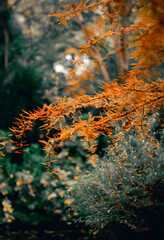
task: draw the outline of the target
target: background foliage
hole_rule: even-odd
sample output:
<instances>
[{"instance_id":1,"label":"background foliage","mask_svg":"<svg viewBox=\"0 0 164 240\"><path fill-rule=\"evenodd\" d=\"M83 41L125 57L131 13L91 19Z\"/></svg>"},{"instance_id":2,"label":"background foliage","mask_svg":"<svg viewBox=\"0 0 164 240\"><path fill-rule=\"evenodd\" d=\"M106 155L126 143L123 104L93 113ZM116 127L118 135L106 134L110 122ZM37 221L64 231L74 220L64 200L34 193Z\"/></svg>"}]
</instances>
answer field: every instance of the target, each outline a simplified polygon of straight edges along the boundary
<instances>
[{"instance_id":1,"label":"background foliage","mask_svg":"<svg viewBox=\"0 0 164 240\"><path fill-rule=\"evenodd\" d=\"M70 204L69 200L63 198L67 187L72 185L74 180L78 177L82 170L86 168L88 164L84 162L83 158L85 158L86 150L80 146L79 142L72 142L62 148L61 149L53 161L57 161L56 168L57 176L53 178L50 174L50 168L44 166L45 158L45 154L41 152L39 144L32 144L27 148L23 154L21 162L17 161L14 156L14 145L7 145L5 157L0 160L0 163L3 167L3 172L0 176L0 190L1 200L0 221L4 223L9 223L13 221L32 224L47 223L54 223L58 224L63 221L70 221L72 215L66 212L65 206ZM2 137L6 137L9 133L1 130L0 135ZM72 148L78 150L74 152L71 151Z\"/></svg>"}]
</instances>

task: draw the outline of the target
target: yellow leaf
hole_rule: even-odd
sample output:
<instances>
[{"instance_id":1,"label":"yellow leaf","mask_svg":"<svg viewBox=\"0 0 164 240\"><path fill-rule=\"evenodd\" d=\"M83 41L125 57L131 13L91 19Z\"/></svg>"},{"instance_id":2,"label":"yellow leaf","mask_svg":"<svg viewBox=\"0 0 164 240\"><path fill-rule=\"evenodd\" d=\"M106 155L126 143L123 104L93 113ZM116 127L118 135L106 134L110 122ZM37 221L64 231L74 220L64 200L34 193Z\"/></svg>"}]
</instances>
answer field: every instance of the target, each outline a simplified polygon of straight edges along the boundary
<instances>
[{"instance_id":1,"label":"yellow leaf","mask_svg":"<svg viewBox=\"0 0 164 240\"><path fill-rule=\"evenodd\" d=\"M16 183L17 186L24 184L25 184L20 178Z\"/></svg>"},{"instance_id":2,"label":"yellow leaf","mask_svg":"<svg viewBox=\"0 0 164 240\"><path fill-rule=\"evenodd\" d=\"M0 184L0 189L4 188L6 186L6 182L5 184L4 182Z\"/></svg>"},{"instance_id":3,"label":"yellow leaf","mask_svg":"<svg viewBox=\"0 0 164 240\"><path fill-rule=\"evenodd\" d=\"M76 166L76 170L80 173L83 171L78 167L80 166Z\"/></svg>"},{"instance_id":4,"label":"yellow leaf","mask_svg":"<svg viewBox=\"0 0 164 240\"><path fill-rule=\"evenodd\" d=\"M74 201L74 199L66 199L64 202L64 204L70 206Z\"/></svg>"}]
</instances>

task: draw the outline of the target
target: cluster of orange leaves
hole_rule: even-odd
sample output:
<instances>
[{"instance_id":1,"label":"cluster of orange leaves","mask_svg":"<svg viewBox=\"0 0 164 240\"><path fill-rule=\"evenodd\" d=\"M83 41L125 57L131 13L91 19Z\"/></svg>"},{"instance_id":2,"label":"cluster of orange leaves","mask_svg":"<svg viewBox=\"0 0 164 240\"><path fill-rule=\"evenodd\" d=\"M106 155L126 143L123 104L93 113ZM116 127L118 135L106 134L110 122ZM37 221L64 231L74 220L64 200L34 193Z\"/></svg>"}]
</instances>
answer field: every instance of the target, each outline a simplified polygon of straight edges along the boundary
<instances>
[{"instance_id":1,"label":"cluster of orange leaves","mask_svg":"<svg viewBox=\"0 0 164 240\"><path fill-rule=\"evenodd\" d=\"M153 68L154 74L158 74L155 68L161 65L163 61L164 29L163 31L164 19L163 15L164 4L162 0L145 0L131 1L103 0L93 1L82 1L78 4L73 3L65 5L66 10L58 13L53 13L52 16L57 17L60 24L68 24L70 19L77 19L78 23L82 12L90 11L99 11L103 13L98 15L96 24L92 24L90 29L86 27L85 29L88 39L86 45L79 45L79 54L75 54L79 60L75 60L79 66L80 62L80 57L84 54L88 54L92 60L90 65L94 65L98 70L100 74L100 67L102 64L106 68L104 61L106 59L113 56L113 54L121 54L121 49L116 49L108 52L105 57L98 54L94 50L96 47L101 53L101 47L106 47L105 42L117 35L121 37L124 31L129 34L129 39L128 46L121 46L124 47L128 47L132 49L130 58L135 59L134 68L134 74L138 74L151 80L152 66ZM76 75L76 69L72 68L68 77L68 91L74 91L76 94L81 95L87 91L81 91L84 85L84 81L89 79L92 81L94 75L89 73L90 78L85 72L79 76ZM133 21L134 23L125 28L122 23L123 9L125 4L129 4L129 8L131 9L129 21ZM86 85L85 89L91 87L91 83L90 86ZM110 68L109 66L108 71L110 76ZM99 34L96 34L98 30ZM107 82L110 82L103 79Z\"/></svg>"},{"instance_id":2,"label":"cluster of orange leaves","mask_svg":"<svg viewBox=\"0 0 164 240\"><path fill-rule=\"evenodd\" d=\"M164 81L159 77L156 69L161 65L164 55L164 31L163 16L160 11L164 11L164 5L162 0L137 0L136 5L132 2L131 8L135 9L138 19L125 30L130 31L132 40L129 47L134 48L131 57L138 60L131 70L124 76L122 76L123 84L120 84L119 80L115 80L108 84L103 85L102 91L91 96L85 95L74 98L62 99L57 103L51 103L50 105L44 104L43 108L39 108L31 112L24 111L17 120L14 126L10 129L16 137L17 149L19 153L24 145L23 140L27 131L31 130L37 120L43 121L42 129L47 131L47 141L41 140L45 145L45 150L47 150L49 155L55 156L55 148L61 142L72 137L76 134L84 140L82 141L90 142L90 151L95 152L94 140L101 134L105 134L112 138L112 133L111 126L116 126L118 121L123 121L122 129L128 131L132 128L138 131L142 131L147 129L147 114L150 112L157 112L163 106L164 94ZM67 19L76 17L86 10L90 10L94 11L101 6L103 10L103 21L107 21L112 17L114 25L120 27L116 17L121 10L122 6L126 1L124 0L99 0L90 4L90 1L81 1L79 5L71 4L66 6L69 10L52 15L59 18L60 24L67 24ZM90 112L87 120L82 119L78 113L83 108L89 108L102 108L103 112L98 116L94 116ZM111 26L109 31L105 32L102 38L108 36L112 37L115 29ZM107 12L107 4L110 4L114 9L111 16ZM52 137L50 133L52 129L58 129L60 132ZM146 77L150 72L154 74L154 78L149 79ZM66 123L69 117L73 118L70 125Z\"/></svg>"}]
</instances>

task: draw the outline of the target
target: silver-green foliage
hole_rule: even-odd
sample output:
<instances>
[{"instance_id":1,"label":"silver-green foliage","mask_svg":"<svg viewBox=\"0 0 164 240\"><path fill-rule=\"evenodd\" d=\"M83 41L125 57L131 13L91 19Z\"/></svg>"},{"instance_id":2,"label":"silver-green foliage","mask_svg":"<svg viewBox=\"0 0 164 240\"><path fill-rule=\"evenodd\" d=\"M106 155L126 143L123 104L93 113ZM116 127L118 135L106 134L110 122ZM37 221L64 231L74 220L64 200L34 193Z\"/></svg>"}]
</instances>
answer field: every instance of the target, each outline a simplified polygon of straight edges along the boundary
<instances>
[{"instance_id":1,"label":"silver-green foliage","mask_svg":"<svg viewBox=\"0 0 164 240\"><path fill-rule=\"evenodd\" d=\"M93 229L102 229L114 222L122 223L125 224L132 229L140 230L148 226L146 213L142 211L147 211L162 207L161 199L163 186L164 152L159 143L148 138L140 139L138 134L132 134L128 133L124 135L123 141L117 141L117 144L115 148L108 148L107 151L106 156L95 164L93 171L89 172L89 171L79 177L72 187L70 187L67 192L67 197L71 198L73 203L71 205L71 211L78 213L78 217L76 220L84 223Z\"/></svg>"}]
</instances>

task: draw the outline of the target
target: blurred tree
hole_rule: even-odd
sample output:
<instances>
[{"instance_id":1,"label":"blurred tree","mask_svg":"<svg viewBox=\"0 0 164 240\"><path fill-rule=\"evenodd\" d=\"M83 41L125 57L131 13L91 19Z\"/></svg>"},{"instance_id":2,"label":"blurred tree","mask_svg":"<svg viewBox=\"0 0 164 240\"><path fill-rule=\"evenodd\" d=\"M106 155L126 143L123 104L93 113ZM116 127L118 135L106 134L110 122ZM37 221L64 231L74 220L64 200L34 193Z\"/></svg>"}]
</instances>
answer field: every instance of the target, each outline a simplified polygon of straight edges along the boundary
<instances>
[{"instance_id":1,"label":"blurred tree","mask_svg":"<svg viewBox=\"0 0 164 240\"><path fill-rule=\"evenodd\" d=\"M102 65L98 57L102 54L96 46L89 57L82 53L83 59L83 64L78 67L78 61L79 55L78 50L78 46L84 44L88 38L86 33L88 28L92 28L93 24L100 14L89 11L81 16L87 24L82 24L85 26L81 28L81 22L76 19L72 19L69 25L59 25L54 17L50 16L53 12L61 11L65 9L64 3L73 3L73 0L67 1L57 1L49 0L47 1L43 0L39 2L31 0L26 1L20 0L18 1L10 1L13 9L15 22L21 27L23 36L24 44L27 52L25 60L44 72L44 79L43 83L46 90L45 96L52 101L58 96L62 97L65 95L69 96L75 93L80 95L85 92L90 94L99 87L103 80L109 81L109 76L107 68ZM112 66L113 69L111 77L116 77L116 66L113 60L108 59L106 64ZM76 70L76 80L72 78L69 78L69 69L71 69L75 60L75 64ZM92 72L95 70L94 61L98 61L102 70L102 74ZM86 69L91 71L92 76L85 76ZM104 48L104 54L106 51L105 46ZM90 69L91 64L94 66ZM49 48L46 48L48 44Z\"/></svg>"},{"instance_id":2,"label":"blurred tree","mask_svg":"<svg viewBox=\"0 0 164 240\"><path fill-rule=\"evenodd\" d=\"M10 124L14 119L21 111L22 107L26 109L31 110L35 107L41 105L42 101L41 99L42 91L41 93L42 86L41 81L42 79L40 73L36 71L34 67L33 67L25 61L25 57L26 52L25 47L23 44L20 28L18 28L13 20L12 8L9 3L11 2L6 0L1 2L0 11L0 59L1 57L0 65L0 109L1 107L0 116L0 128L7 129Z\"/></svg>"},{"instance_id":3,"label":"blurred tree","mask_svg":"<svg viewBox=\"0 0 164 240\"><path fill-rule=\"evenodd\" d=\"M9 27L10 11L7 6L8 1L6 0L5 0L1 2L0 11L0 20L1 34L0 38L1 44L1 66L4 66L6 72L8 69L8 65L9 59L8 53L9 55L9 48L10 40ZM2 49L2 48L4 48L4 53Z\"/></svg>"}]
</instances>

